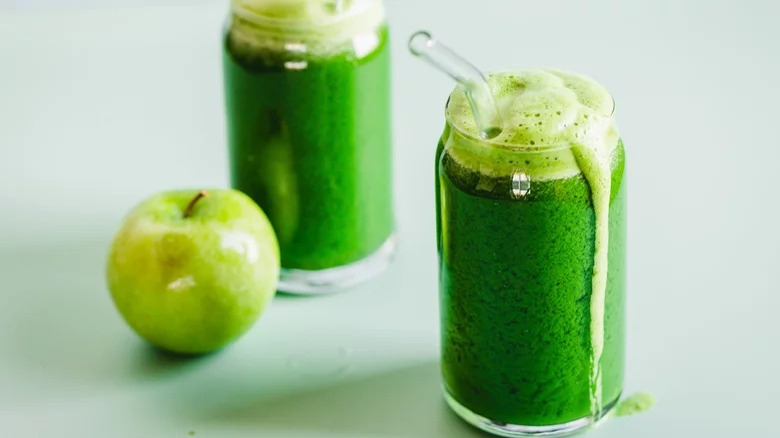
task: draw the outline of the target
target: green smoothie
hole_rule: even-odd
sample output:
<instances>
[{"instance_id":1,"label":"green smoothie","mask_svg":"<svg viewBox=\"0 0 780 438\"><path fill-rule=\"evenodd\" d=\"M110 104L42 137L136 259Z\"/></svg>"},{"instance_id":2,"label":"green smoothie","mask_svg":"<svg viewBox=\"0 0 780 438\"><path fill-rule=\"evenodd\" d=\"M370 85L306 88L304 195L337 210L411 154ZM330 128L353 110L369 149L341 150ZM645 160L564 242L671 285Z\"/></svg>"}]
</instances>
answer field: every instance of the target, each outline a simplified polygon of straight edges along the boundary
<instances>
[{"instance_id":1,"label":"green smoothie","mask_svg":"<svg viewBox=\"0 0 780 438\"><path fill-rule=\"evenodd\" d=\"M624 149L614 126L612 98L604 88L586 77L555 70L529 70L491 74L489 80L504 120L504 131L495 138L483 139L477 129L466 94L460 89L454 90L447 107L447 125L437 152L436 167L437 211L442 337L442 372L448 399L462 416L476 416L495 425L551 426L580 421L587 425L607 412L620 397L623 377L626 208Z\"/></svg>"},{"instance_id":2,"label":"green smoothie","mask_svg":"<svg viewBox=\"0 0 780 438\"><path fill-rule=\"evenodd\" d=\"M335 9L338 2L297 0L247 0L234 2L234 13L228 26L224 43L224 70L232 185L252 197L268 215L278 236L283 268L314 271L351 264L377 251L393 234L390 75L388 39L381 2L372 0L341 1L340 10Z\"/></svg>"}]
</instances>

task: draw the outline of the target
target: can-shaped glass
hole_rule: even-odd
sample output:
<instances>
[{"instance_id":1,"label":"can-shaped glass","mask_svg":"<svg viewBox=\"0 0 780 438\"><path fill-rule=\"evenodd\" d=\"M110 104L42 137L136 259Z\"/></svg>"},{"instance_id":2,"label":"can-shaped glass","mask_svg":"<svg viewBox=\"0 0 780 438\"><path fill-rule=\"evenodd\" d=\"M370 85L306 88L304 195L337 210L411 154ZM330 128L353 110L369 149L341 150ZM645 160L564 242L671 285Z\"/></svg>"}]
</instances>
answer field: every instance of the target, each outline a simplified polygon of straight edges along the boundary
<instances>
[{"instance_id":1,"label":"can-shaped glass","mask_svg":"<svg viewBox=\"0 0 780 438\"><path fill-rule=\"evenodd\" d=\"M452 409L467 421L487 431L504 436L563 435L586 428L607 415L621 395L624 367L626 220L625 149L614 124L614 99L599 83L581 75L550 69L506 71L487 76L505 125L499 135L489 138L478 131L467 95L461 87L452 92L446 107L446 125L436 153L437 242L439 251L442 375L445 396Z\"/></svg>"},{"instance_id":2,"label":"can-shaped glass","mask_svg":"<svg viewBox=\"0 0 780 438\"><path fill-rule=\"evenodd\" d=\"M394 228L392 182L390 53L384 9L380 0L233 0L224 38L223 59L231 185L253 198L270 218L280 243L282 271L279 290L296 293L326 292L356 284L376 274L388 264L394 249Z\"/></svg>"}]
</instances>

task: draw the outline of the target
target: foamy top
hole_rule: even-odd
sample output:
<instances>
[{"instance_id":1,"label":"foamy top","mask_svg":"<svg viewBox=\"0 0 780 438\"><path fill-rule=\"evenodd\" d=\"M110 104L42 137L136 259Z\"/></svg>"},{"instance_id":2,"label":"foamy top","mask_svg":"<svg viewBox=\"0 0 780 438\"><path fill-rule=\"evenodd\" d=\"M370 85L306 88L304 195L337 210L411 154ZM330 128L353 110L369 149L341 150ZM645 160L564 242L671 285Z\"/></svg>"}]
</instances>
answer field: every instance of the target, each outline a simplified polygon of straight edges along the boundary
<instances>
[{"instance_id":1,"label":"foamy top","mask_svg":"<svg viewBox=\"0 0 780 438\"><path fill-rule=\"evenodd\" d=\"M504 122L503 130L496 138L482 139L464 88L459 87L451 94L446 113L451 129L452 156L465 164L473 159L479 159L481 168L487 173L505 173L510 167L517 171L518 157L523 171L539 179L552 179L570 176L585 171L582 167L596 165L575 159L576 149L587 150L604 159L610 160L619 139L613 118L614 102L608 91L595 81L585 76L553 69L529 69L488 74L488 80Z\"/></svg>"},{"instance_id":2,"label":"foamy top","mask_svg":"<svg viewBox=\"0 0 780 438\"><path fill-rule=\"evenodd\" d=\"M336 52L346 47L345 43L359 35L374 35L385 19L384 10L381 0L232 0L232 16L229 28L230 37L240 45L248 49L280 51L287 50L308 52L315 55Z\"/></svg>"}]
</instances>

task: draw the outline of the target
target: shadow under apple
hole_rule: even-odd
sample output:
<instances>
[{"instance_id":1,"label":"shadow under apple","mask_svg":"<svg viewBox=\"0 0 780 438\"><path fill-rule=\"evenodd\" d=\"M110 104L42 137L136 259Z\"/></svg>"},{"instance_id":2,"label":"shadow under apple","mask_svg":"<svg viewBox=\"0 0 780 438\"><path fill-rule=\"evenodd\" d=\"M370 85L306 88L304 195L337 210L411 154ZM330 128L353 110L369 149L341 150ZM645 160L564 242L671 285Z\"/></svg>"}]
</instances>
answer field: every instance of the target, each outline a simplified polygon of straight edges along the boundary
<instances>
[{"instance_id":1,"label":"shadow under apple","mask_svg":"<svg viewBox=\"0 0 780 438\"><path fill-rule=\"evenodd\" d=\"M93 237L53 242L40 242L3 249L0 255L4 273L3 305L0 310L6 329L0 335L0 343L4 346L3 360L37 375L35 381L54 389L58 387L71 388L75 382L81 390L125 381L129 383L159 378L170 373L196 367L209 358L178 357L155 349L133 334L114 307L104 281L105 256L110 241L108 236Z\"/></svg>"}]
</instances>

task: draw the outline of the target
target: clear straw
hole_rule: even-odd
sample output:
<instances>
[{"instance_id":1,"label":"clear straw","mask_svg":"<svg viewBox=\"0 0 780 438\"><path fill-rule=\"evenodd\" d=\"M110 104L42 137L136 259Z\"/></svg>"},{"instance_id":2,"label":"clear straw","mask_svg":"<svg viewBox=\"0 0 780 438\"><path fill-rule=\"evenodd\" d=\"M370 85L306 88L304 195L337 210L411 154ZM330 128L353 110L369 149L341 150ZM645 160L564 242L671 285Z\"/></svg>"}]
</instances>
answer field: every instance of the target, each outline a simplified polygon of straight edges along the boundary
<instances>
[{"instance_id":1,"label":"clear straw","mask_svg":"<svg viewBox=\"0 0 780 438\"><path fill-rule=\"evenodd\" d=\"M482 137L488 139L499 135L503 129L503 121L497 107L489 85L485 77L480 70L445 45L436 40L427 31L419 31L411 36L408 46L411 53L425 60L441 71L447 74L464 87L467 96L478 127L482 133Z\"/></svg>"}]
</instances>

